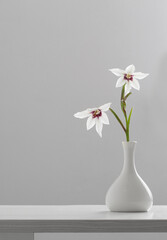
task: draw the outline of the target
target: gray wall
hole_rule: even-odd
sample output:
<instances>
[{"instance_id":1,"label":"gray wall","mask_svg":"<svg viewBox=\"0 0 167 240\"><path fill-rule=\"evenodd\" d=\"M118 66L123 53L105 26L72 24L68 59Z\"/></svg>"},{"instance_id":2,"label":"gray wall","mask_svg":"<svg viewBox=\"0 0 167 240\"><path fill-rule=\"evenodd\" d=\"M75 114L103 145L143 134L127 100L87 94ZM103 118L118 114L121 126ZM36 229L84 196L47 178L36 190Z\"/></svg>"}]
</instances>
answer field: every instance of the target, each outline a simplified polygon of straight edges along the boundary
<instances>
[{"instance_id":1,"label":"gray wall","mask_svg":"<svg viewBox=\"0 0 167 240\"><path fill-rule=\"evenodd\" d=\"M90 132L86 131L85 122L74 118L73 114L88 107L98 106L111 101L115 110L121 115L119 104L120 89L115 89L116 77L107 69L117 67L124 68L131 63L135 64L138 71L149 72L150 76L141 81L141 92L134 90L128 102L129 107L134 106L131 128L131 140L138 140L136 155L137 168L140 174L152 190L155 204L167 204L167 198L166 182L167 154L166 141L167 127L166 123L167 111L166 105L167 73L167 0L28 0L0 0L0 7L0 136L0 204L103 204L106 192L110 185L120 172L123 161L123 155L121 141L126 138L113 116L109 113L111 126L104 126L103 136L101 140L93 128ZM37 239L70 239L111 239L111 234L83 234L68 234L46 235L38 234ZM165 239L166 235L139 234L113 234L113 239Z\"/></svg>"}]
</instances>

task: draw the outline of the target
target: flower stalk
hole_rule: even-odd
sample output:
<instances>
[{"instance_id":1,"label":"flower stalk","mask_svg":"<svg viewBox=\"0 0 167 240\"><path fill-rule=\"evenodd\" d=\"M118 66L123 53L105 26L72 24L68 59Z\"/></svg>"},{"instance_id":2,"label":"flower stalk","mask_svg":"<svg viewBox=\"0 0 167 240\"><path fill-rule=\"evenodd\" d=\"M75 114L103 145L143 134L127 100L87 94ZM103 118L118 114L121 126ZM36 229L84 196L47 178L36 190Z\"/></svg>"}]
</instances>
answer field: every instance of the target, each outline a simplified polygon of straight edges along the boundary
<instances>
[{"instance_id":1,"label":"flower stalk","mask_svg":"<svg viewBox=\"0 0 167 240\"><path fill-rule=\"evenodd\" d=\"M125 95L125 83L122 88L121 95L121 108L123 112L125 118L126 126L126 140L129 141L129 130L130 120L132 112L132 108L129 115L129 117L127 117L126 106L126 102L127 98L133 93L129 92L129 93Z\"/></svg>"},{"instance_id":2,"label":"flower stalk","mask_svg":"<svg viewBox=\"0 0 167 240\"><path fill-rule=\"evenodd\" d=\"M127 98L133 93L129 92L126 96L125 93L125 83L122 88L121 94L121 98L120 102L122 111L125 118L126 127L126 129L124 125L118 116L113 109L109 108L109 109L113 114L123 129L125 133L126 137L126 140L129 141L130 139L129 134L130 122L132 111L132 107L128 117L127 119L126 104L126 102Z\"/></svg>"},{"instance_id":3,"label":"flower stalk","mask_svg":"<svg viewBox=\"0 0 167 240\"><path fill-rule=\"evenodd\" d=\"M118 116L113 109L109 108L109 109L113 114L120 124L123 129L126 135L126 129L123 124L119 117Z\"/></svg>"}]
</instances>

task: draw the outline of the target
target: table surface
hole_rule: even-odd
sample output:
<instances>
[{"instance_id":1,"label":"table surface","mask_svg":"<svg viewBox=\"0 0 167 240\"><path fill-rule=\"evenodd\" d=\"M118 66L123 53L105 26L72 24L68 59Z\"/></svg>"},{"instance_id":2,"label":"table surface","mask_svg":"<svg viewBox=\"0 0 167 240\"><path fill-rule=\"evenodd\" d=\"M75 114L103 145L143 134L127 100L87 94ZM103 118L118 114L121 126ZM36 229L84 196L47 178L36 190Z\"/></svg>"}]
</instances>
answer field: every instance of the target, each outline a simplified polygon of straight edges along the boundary
<instances>
[{"instance_id":1,"label":"table surface","mask_svg":"<svg viewBox=\"0 0 167 240\"><path fill-rule=\"evenodd\" d=\"M50 232L167 232L167 206L153 206L149 212L133 212L129 213L113 212L109 212L105 205L57 205L56 206L38 205L34 206L16 205L13 206L9 205L2 206L1 204L0 209L0 233L5 232L23 232L27 233Z\"/></svg>"}]
</instances>

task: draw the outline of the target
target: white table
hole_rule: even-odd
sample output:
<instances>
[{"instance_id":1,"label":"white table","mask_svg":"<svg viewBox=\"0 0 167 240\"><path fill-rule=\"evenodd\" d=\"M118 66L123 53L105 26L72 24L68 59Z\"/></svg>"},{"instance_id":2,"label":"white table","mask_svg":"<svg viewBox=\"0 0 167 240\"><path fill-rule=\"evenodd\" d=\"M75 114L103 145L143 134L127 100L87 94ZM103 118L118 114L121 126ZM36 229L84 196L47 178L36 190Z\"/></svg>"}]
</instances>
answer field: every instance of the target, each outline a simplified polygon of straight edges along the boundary
<instances>
[{"instance_id":1,"label":"white table","mask_svg":"<svg viewBox=\"0 0 167 240\"><path fill-rule=\"evenodd\" d=\"M149 212L123 213L109 212L105 205L76 205L38 206L4 206L0 205L0 240L34 240L34 233L51 233L76 232L80 233L89 232L99 232L103 233L108 232L167 232L167 206L154 206Z\"/></svg>"}]
</instances>

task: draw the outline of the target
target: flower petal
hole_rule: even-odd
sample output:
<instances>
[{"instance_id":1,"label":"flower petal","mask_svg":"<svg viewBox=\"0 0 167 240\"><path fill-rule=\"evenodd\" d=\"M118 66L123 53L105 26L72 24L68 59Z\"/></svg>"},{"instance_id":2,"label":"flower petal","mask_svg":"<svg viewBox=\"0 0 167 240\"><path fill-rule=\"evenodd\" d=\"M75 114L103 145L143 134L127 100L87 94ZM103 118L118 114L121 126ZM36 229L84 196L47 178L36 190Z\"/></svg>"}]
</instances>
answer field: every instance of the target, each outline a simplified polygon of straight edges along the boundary
<instances>
[{"instance_id":1,"label":"flower petal","mask_svg":"<svg viewBox=\"0 0 167 240\"><path fill-rule=\"evenodd\" d=\"M118 68L113 68L115 69L109 69L109 71L110 71L117 76L123 76L125 72L125 71Z\"/></svg>"},{"instance_id":2,"label":"flower petal","mask_svg":"<svg viewBox=\"0 0 167 240\"><path fill-rule=\"evenodd\" d=\"M125 70L127 74L133 74L135 71L135 67L132 63L132 65L129 65Z\"/></svg>"},{"instance_id":3,"label":"flower petal","mask_svg":"<svg viewBox=\"0 0 167 240\"><path fill-rule=\"evenodd\" d=\"M125 86L125 95L126 95L130 92L131 88L131 86L129 82L127 82Z\"/></svg>"},{"instance_id":4,"label":"flower petal","mask_svg":"<svg viewBox=\"0 0 167 240\"><path fill-rule=\"evenodd\" d=\"M124 77L120 77L117 81L116 85L116 89L118 87L122 87L126 82L124 79Z\"/></svg>"},{"instance_id":5,"label":"flower petal","mask_svg":"<svg viewBox=\"0 0 167 240\"><path fill-rule=\"evenodd\" d=\"M140 90L140 86L138 80L134 78L133 77L133 81L130 82L130 85L135 89Z\"/></svg>"},{"instance_id":6,"label":"flower petal","mask_svg":"<svg viewBox=\"0 0 167 240\"><path fill-rule=\"evenodd\" d=\"M100 110L104 111L108 111L110 107L111 103L106 103L108 104L105 104L99 107Z\"/></svg>"},{"instance_id":7,"label":"flower petal","mask_svg":"<svg viewBox=\"0 0 167 240\"><path fill-rule=\"evenodd\" d=\"M143 79L149 75L150 74L140 72L136 72L132 75L136 78L139 79Z\"/></svg>"},{"instance_id":8,"label":"flower petal","mask_svg":"<svg viewBox=\"0 0 167 240\"><path fill-rule=\"evenodd\" d=\"M86 126L87 124L87 130L90 130L95 124L96 123L94 117L93 119L91 115L87 120Z\"/></svg>"},{"instance_id":9,"label":"flower petal","mask_svg":"<svg viewBox=\"0 0 167 240\"><path fill-rule=\"evenodd\" d=\"M96 130L100 137L102 137L102 132L103 124L100 118L98 118L100 119L96 118Z\"/></svg>"},{"instance_id":10,"label":"flower petal","mask_svg":"<svg viewBox=\"0 0 167 240\"><path fill-rule=\"evenodd\" d=\"M88 108L87 110L91 113L93 111L97 110L97 106L96 108Z\"/></svg>"},{"instance_id":11,"label":"flower petal","mask_svg":"<svg viewBox=\"0 0 167 240\"><path fill-rule=\"evenodd\" d=\"M76 112L78 113L74 114L74 117L82 119L87 117L90 116L91 112L90 114L90 110L86 109L88 110L81 111L83 112Z\"/></svg>"},{"instance_id":12,"label":"flower petal","mask_svg":"<svg viewBox=\"0 0 167 240\"><path fill-rule=\"evenodd\" d=\"M105 124L109 125L109 120L107 114L104 112L103 112L101 117L100 118L103 124Z\"/></svg>"}]
</instances>

